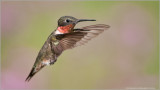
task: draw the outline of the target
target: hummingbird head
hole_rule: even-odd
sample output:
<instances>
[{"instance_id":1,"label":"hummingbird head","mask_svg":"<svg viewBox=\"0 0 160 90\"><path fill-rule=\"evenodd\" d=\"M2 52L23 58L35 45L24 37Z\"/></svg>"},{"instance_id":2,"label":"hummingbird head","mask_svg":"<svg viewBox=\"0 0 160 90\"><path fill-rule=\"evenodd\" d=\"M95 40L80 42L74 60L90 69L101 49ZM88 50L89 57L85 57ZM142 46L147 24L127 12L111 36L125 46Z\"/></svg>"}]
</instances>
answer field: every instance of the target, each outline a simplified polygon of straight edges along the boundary
<instances>
[{"instance_id":1,"label":"hummingbird head","mask_svg":"<svg viewBox=\"0 0 160 90\"><path fill-rule=\"evenodd\" d=\"M77 19L71 16L62 16L58 21L58 27L55 33L58 34L63 34L72 32L74 27L78 22L87 21L97 21L93 19Z\"/></svg>"}]
</instances>

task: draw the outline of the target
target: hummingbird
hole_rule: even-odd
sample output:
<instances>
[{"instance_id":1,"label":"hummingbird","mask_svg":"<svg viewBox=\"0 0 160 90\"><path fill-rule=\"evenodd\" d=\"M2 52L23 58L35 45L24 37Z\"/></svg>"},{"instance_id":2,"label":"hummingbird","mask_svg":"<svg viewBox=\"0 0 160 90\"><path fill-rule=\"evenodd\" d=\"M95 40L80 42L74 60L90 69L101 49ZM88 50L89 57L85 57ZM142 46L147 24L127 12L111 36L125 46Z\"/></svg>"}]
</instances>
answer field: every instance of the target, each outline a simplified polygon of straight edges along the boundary
<instances>
[{"instance_id":1,"label":"hummingbird","mask_svg":"<svg viewBox=\"0 0 160 90\"><path fill-rule=\"evenodd\" d=\"M74 28L77 23L87 21L97 21L93 19L78 19L74 17L70 16L62 16L58 21L58 25L56 29L51 33L47 39L39 52L35 62L28 76L25 81L30 81L31 78L39 71L44 67L47 66L52 65L56 62L58 57L62 54L62 52L68 49L71 49L75 47L80 46L86 43L90 40L109 28L111 26L104 24L99 24L87 26L80 28Z\"/></svg>"}]
</instances>

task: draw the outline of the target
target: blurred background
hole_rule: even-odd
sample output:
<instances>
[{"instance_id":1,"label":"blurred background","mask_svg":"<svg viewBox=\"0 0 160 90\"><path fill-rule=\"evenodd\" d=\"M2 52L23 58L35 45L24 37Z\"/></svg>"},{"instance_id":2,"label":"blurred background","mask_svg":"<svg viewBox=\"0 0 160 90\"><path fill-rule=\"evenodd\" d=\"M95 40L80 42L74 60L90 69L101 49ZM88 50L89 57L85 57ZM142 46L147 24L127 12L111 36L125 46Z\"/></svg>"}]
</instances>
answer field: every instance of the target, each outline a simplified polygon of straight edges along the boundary
<instances>
[{"instance_id":1,"label":"blurred background","mask_svg":"<svg viewBox=\"0 0 160 90\"><path fill-rule=\"evenodd\" d=\"M13 1L15 2L7 1L3 1L1 5L1 53L1 87L4 89L73 89L114 89L137 88L158 88L159 72L159 41L158 37L159 29L159 1L49 1L43 1L39 2L29 1ZM52 31L56 29L57 25L57 21L60 17L66 15L73 16L80 19L96 19L96 22L86 22L80 23L75 27L81 27L94 24L107 24L111 26L111 28L100 35L84 45L70 50L64 51L55 64L49 67L45 67L32 78L30 82L24 82L29 73L34 63L38 53L45 41Z\"/></svg>"}]
</instances>

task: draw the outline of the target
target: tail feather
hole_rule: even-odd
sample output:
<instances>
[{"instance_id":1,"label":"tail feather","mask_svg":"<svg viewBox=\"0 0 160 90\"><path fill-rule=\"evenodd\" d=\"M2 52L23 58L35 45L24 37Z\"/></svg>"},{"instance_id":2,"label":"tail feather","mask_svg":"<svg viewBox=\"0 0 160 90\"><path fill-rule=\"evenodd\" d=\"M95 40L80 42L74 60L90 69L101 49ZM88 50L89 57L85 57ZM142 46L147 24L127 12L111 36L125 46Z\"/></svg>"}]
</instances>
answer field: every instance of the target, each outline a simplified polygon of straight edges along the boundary
<instances>
[{"instance_id":1,"label":"tail feather","mask_svg":"<svg viewBox=\"0 0 160 90\"><path fill-rule=\"evenodd\" d=\"M45 66L42 66L39 68L38 69L33 67L30 73L26 79L25 81L29 82L32 77ZM35 70L36 69L38 70Z\"/></svg>"}]
</instances>

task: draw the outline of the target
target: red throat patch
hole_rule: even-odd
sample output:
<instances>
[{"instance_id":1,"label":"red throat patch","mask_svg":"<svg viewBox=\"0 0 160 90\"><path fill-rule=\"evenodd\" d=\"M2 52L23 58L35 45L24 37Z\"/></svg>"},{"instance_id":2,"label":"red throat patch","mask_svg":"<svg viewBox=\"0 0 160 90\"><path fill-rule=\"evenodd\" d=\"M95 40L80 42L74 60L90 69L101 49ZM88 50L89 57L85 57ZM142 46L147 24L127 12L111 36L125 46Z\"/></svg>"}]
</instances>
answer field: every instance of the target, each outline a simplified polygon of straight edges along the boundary
<instances>
[{"instance_id":1,"label":"red throat patch","mask_svg":"<svg viewBox=\"0 0 160 90\"><path fill-rule=\"evenodd\" d=\"M65 34L63 33L68 33L73 29L74 25L70 24L70 25L63 26L59 26L57 29L59 32Z\"/></svg>"}]
</instances>

